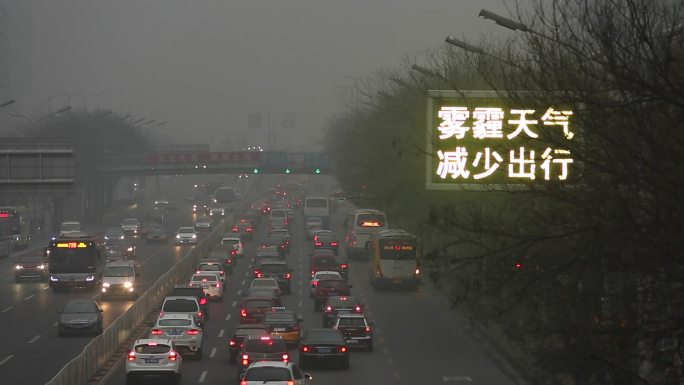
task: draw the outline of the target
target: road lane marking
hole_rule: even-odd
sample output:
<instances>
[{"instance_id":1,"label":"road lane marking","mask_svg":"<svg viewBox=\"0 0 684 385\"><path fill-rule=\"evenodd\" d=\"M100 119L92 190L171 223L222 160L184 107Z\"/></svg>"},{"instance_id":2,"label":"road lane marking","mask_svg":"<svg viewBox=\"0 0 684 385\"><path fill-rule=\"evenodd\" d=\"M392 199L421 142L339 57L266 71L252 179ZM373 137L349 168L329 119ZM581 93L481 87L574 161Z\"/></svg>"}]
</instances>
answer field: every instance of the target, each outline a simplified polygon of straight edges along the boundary
<instances>
[{"instance_id":1,"label":"road lane marking","mask_svg":"<svg viewBox=\"0 0 684 385\"><path fill-rule=\"evenodd\" d=\"M396 365L395 361L391 358L387 358L387 362L389 366L396 366Z\"/></svg>"},{"instance_id":2,"label":"road lane marking","mask_svg":"<svg viewBox=\"0 0 684 385\"><path fill-rule=\"evenodd\" d=\"M242 290L242 289L239 289L237 292L238 297L240 294L241 296Z\"/></svg>"},{"instance_id":3,"label":"road lane marking","mask_svg":"<svg viewBox=\"0 0 684 385\"><path fill-rule=\"evenodd\" d=\"M442 376L442 380L445 382L473 382L472 378L468 376Z\"/></svg>"},{"instance_id":4,"label":"road lane marking","mask_svg":"<svg viewBox=\"0 0 684 385\"><path fill-rule=\"evenodd\" d=\"M227 321L229 321L231 317L231 314L228 314L225 319Z\"/></svg>"},{"instance_id":5,"label":"road lane marking","mask_svg":"<svg viewBox=\"0 0 684 385\"><path fill-rule=\"evenodd\" d=\"M26 301L36 296L32 294L32 295L29 296L24 299L24 301Z\"/></svg>"},{"instance_id":6,"label":"road lane marking","mask_svg":"<svg viewBox=\"0 0 684 385\"><path fill-rule=\"evenodd\" d=\"M0 362L0 366L4 364L8 361L12 359L15 356L13 355L9 355L6 357L1 361Z\"/></svg>"},{"instance_id":7,"label":"road lane marking","mask_svg":"<svg viewBox=\"0 0 684 385\"><path fill-rule=\"evenodd\" d=\"M303 293L302 289L299 289L298 291L298 295L300 295L300 297Z\"/></svg>"},{"instance_id":8,"label":"road lane marking","mask_svg":"<svg viewBox=\"0 0 684 385\"><path fill-rule=\"evenodd\" d=\"M217 350L217 348L212 348L210 355L210 358L214 358Z\"/></svg>"},{"instance_id":9,"label":"road lane marking","mask_svg":"<svg viewBox=\"0 0 684 385\"><path fill-rule=\"evenodd\" d=\"M206 377L207 373L207 371L203 371L201 374L198 382L201 383L203 383Z\"/></svg>"},{"instance_id":10,"label":"road lane marking","mask_svg":"<svg viewBox=\"0 0 684 385\"><path fill-rule=\"evenodd\" d=\"M389 349L387 347L383 347L382 349L383 353L388 354L389 354Z\"/></svg>"},{"instance_id":11,"label":"road lane marking","mask_svg":"<svg viewBox=\"0 0 684 385\"><path fill-rule=\"evenodd\" d=\"M241 285L245 285L246 281L247 280L243 280L241 283Z\"/></svg>"},{"instance_id":12,"label":"road lane marking","mask_svg":"<svg viewBox=\"0 0 684 385\"><path fill-rule=\"evenodd\" d=\"M42 289L45 290L47 290L51 287L47 286L46 286Z\"/></svg>"},{"instance_id":13,"label":"road lane marking","mask_svg":"<svg viewBox=\"0 0 684 385\"><path fill-rule=\"evenodd\" d=\"M1 313L4 313L9 311L14 308L12 307L14 306L10 306L6 308L1 311Z\"/></svg>"},{"instance_id":14,"label":"road lane marking","mask_svg":"<svg viewBox=\"0 0 684 385\"><path fill-rule=\"evenodd\" d=\"M225 330L223 329L221 329L218 335L219 338L223 337Z\"/></svg>"},{"instance_id":15,"label":"road lane marking","mask_svg":"<svg viewBox=\"0 0 684 385\"><path fill-rule=\"evenodd\" d=\"M238 301L233 301L231 306L234 307L236 306L237 302Z\"/></svg>"},{"instance_id":16,"label":"road lane marking","mask_svg":"<svg viewBox=\"0 0 684 385\"><path fill-rule=\"evenodd\" d=\"M396 379L394 380L400 380L401 378L401 376L398 371L393 371L392 373L394 378Z\"/></svg>"},{"instance_id":17,"label":"road lane marking","mask_svg":"<svg viewBox=\"0 0 684 385\"><path fill-rule=\"evenodd\" d=\"M302 302L300 299L298 302L298 307L302 308L300 307L302 307Z\"/></svg>"},{"instance_id":18,"label":"road lane marking","mask_svg":"<svg viewBox=\"0 0 684 385\"><path fill-rule=\"evenodd\" d=\"M38 335L34 337L30 340L29 339L28 344L31 344L38 340L42 335L38 334L40 335Z\"/></svg>"}]
</instances>

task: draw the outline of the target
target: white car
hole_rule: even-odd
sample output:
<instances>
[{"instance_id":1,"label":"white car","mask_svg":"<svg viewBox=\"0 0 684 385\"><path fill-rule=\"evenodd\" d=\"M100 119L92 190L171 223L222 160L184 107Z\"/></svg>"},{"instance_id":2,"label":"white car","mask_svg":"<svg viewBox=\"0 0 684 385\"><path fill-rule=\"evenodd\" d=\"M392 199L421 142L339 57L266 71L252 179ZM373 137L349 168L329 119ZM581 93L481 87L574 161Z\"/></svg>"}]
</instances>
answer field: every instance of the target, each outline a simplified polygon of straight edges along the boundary
<instances>
[{"instance_id":1,"label":"white car","mask_svg":"<svg viewBox=\"0 0 684 385\"><path fill-rule=\"evenodd\" d=\"M142 226L141 222L135 218L127 218L122 220L121 225L122 231L123 229L124 234L129 235L138 236L141 234Z\"/></svg>"},{"instance_id":2,"label":"white car","mask_svg":"<svg viewBox=\"0 0 684 385\"><path fill-rule=\"evenodd\" d=\"M300 368L291 362L271 361L259 361L252 364L246 369L245 373L241 375L240 385L261 385L265 384L274 385L308 385L313 377L308 373L302 372Z\"/></svg>"},{"instance_id":3,"label":"white car","mask_svg":"<svg viewBox=\"0 0 684 385\"><path fill-rule=\"evenodd\" d=\"M188 244L197 245L198 241L198 236L194 228L195 227L180 227L176 232L175 241L177 245L184 244Z\"/></svg>"},{"instance_id":4,"label":"white car","mask_svg":"<svg viewBox=\"0 0 684 385\"><path fill-rule=\"evenodd\" d=\"M112 296L125 296L133 298L137 298L139 286L137 278L139 275L133 262L129 261L117 261L111 262L106 265L102 274L102 278L101 299Z\"/></svg>"},{"instance_id":5,"label":"white car","mask_svg":"<svg viewBox=\"0 0 684 385\"><path fill-rule=\"evenodd\" d=\"M264 287L271 288L276 290L277 295L281 295L283 293L282 292L277 282L274 278L254 278L251 283L249 289L260 287Z\"/></svg>"},{"instance_id":6,"label":"white car","mask_svg":"<svg viewBox=\"0 0 684 385\"><path fill-rule=\"evenodd\" d=\"M61 224L60 229L60 236L64 236L75 235L81 233L81 225L79 221L66 221Z\"/></svg>"},{"instance_id":7,"label":"white car","mask_svg":"<svg viewBox=\"0 0 684 385\"><path fill-rule=\"evenodd\" d=\"M237 257L242 257L243 255L243 244L240 238L238 237L224 237L221 241L221 245L228 246L232 246L234 250L228 250L231 251L231 255L233 255Z\"/></svg>"},{"instance_id":8,"label":"white car","mask_svg":"<svg viewBox=\"0 0 684 385\"><path fill-rule=\"evenodd\" d=\"M219 301L223 301L223 284L220 279L219 273L217 272L204 271L198 274L194 274L191 278L189 282L190 286L198 287L202 287L206 295L211 299L215 299Z\"/></svg>"},{"instance_id":9,"label":"white car","mask_svg":"<svg viewBox=\"0 0 684 385\"><path fill-rule=\"evenodd\" d=\"M313 298L317 285L320 280L333 279L343 279L340 273L336 271L318 271L314 273L314 274L311 280L310 287L310 298Z\"/></svg>"},{"instance_id":10,"label":"white car","mask_svg":"<svg viewBox=\"0 0 684 385\"><path fill-rule=\"evenodd\" d=\"M133 347L127 352L126 369L126 385L137 383L140 378L146 376L168 376L176 385L180 382L182 370L182 358L175 348L174 342L168 339L139 339L134 342Z\"/></svg>"},{"instance_id":11,"label":"white car","mask_svg":"<svg viewBox=\"0 0 684 385\"><path fill-rule=\"evenodd\" d=\"M179 352L186 351L191 353L196 359L201 359L202 355L203 331L202 327L194 317L188 314L175 314L172 313L159 316L150 332L149 338L160 338L172 340Z\"/></svg>"}]
</instances>

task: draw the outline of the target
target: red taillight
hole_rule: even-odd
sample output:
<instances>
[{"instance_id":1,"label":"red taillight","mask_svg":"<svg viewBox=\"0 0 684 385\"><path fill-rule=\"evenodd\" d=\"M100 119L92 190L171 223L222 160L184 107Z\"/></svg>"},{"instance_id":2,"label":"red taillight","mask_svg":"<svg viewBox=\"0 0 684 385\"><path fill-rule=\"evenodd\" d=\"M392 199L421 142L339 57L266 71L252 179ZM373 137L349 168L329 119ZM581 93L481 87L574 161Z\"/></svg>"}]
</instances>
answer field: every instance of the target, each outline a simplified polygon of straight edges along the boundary
<instances>
[{"instance_id":1,"label":"red taillight","mask_svg":"<svg viewBox=\"0 0 684 385\"><path fill-rule=\"evenodd\" d=\"M232 250L230 254L233 255L237 255L237 250L234 250L233 252Z\"/></svg>"},{"instance_id":2,"label":"red taillight","mask_svg":"<svg viewBox=\"0 0 684 385\"><path fill-rule=\"evenodd\" d=\"M136 355L135 351L131 350L130 352L129 350L128 357L128 361L134 361L136 357Z\"/></svg>"},{"instance_id":3,"label":"red taillight","mask_svg":"<svg viewBox=\"0 0 684 385\"><path fill-rule=\"evenodd\" d=\"M287 385L295 385L295 382L290 380L288 382L287 380Z\"/></svg>"},{"instance_id":4,"label":"red taillight","mask_svg":"<svg viewBox=\"0 0 684 385\"><path fill-rule=\"evenodd\" d=\"M220 283L218 283L216 284L215 285L216 288L220 288Z\"/></svg>"},{"instance_id":5,"label":"red taillight","mask_svg":"<svg viewBox=\"0 0 684 385\"><path fill-rule=\"evenodd\" d=\"M170 361L176 361L178 356L176 352L174 351L170 351L168 357Z\"/></svg>"},{"instance_id":6,"label":"red taillight","mask_svg":"<svg viewBox=\"0 0 684 385\"><path fill-rule=\"evenodd\" d=\"M348 268L348 264L341 264L341 268L343 269L347 269Z\"/></svg>"},{"instance_id":7,"label":"red taillight","mask_svg":"<svg viewBox=\"0 0 684 385\"><path fill-rule=\"evenodd\" d=\"M331 306L327 306L325 310L325 312L332 312L332 308Z\"/></svg>"},{"instance_id":8,"label":"red taillight","mask_svg":"<svg viewBox=\"0 0 684 385\"><path fill-rule=\"evenodd\" d=\"M231 346L235 346L236 345L236 341L232 339L229 341L229 345Z\"/></svg>"},{"instance_id":9,"label":"red taillight","mask_svg":"<svg viewBox=\"0 0 684 385\"><path fill-rule=\"evenodd\" d=\"M224 271L220 271L220 275L222 276L226 273Z\"/></svg>"},{"instance_id":10,"label":"red taillight","mask_svg":"<svg viewBox=\"0 0 684 385\"><path fill-rule=\"evenodd\" d=\"M319 282L317 281L313 281L313 286L316 287L317 287L317 286Z\"/></svg>"},{"instance_id":11,"label":"red taillight","mask_svg":"<svg viewBox=\"0 0 684 385\"><path fill-rule=\"evenodd\" d=\"M243 308L242 310L241 308L241 317L247 317L247 310Z\"/></svg>"},{"instance_id":12,"label":"red taillight","mask_svg":"<svg viewBox=\"0 0 684 385\"><path fill-rule=\"evenodd\" d=\"M311 349L307 346L302 346L301 350L303 351L301 352L307 352Z\"/></svg>"},{"instance_id":13,"label":"red taillight","mask_svg":"<svg viewBox=\"0 0 684 385\"><path fill-rule=\"evenodd\" d=\"M331 242L330 245L336 247L338 246L338 242Z\"/></svg>"},{"instance_id":14,"label":"red taillight","mask_svg":"<svg viewBox=\"0 0 684 385\"><path fill-rule=\"evenodd\" d=\"M316 271L315 270L311 270L311 275L313 276L314 275Z\"/></svg>"},{"instance_id":15,"label":"red taillight","mask_svg":"<svg viewBox=\"0 0 684 385\"><path fill-rule=\"evenodd\" d=\"M248 385L248 382L244 380L243 379L240 383L240 385Z\"/></svg>"},{"instance_id":16,"label":"red taillight","mask_svg":"<svg viewBox=\"0 0 684 385\"><path fill-rule=\"evenodd\" d=\"M242 364L243 366L247 366L249 363L249 356L247 354L243 354L242 359Z\"/></svg>"},{"instance_id":17,"label":"red taillight","mask_svg":"<svg viewBox=\"0 0 684 385\"><path fill-rule=\"evenodd\" d=\"M163 333L163 331L159 329L152 329L151 332L152 335L162 335Z\"/></svg>"},{"instance_id":18,"label":"red taillight","mask_svg":"<svg viewBox=\"0 0 684 385\"><path fill-rule=\"evenodd\" d=\"M293 325L291 328L292 331L299 331L300 329L301 328L297 325Z\"/></svg>"},{"instance_id":19,"label":"red taillight","mask_svg":"<svg viewBox=\"0 0 684 385\"><path fill-rule=\"evenodd\" d=\"M189 335L197 335L201 332L197 329L190 329L185 332Z\"/></svg>"},{"instance_id":20,"label":"red taillight","mask_svg":"<svg viewBox=\"0 0 684 385\"><path fill-rule=\"evenodd\" d=\"M340 352L344 353L348 350L347 349L345 346L341 346L343 347L340 347Z\"/></svg>"},{"instance_id":21,"label":"red taillight","mask_svg":"<svg viewBox=\"0 0 684 385\"><path fill-rule=\"evenodd\" d=\"M315 242L314 246L315 245L317 247L318 247L322 246L322 242Z\"/></svg>"},{"instance_id":22,"label":"red taillight","mask_svg":"<svg viewBox=\"0 0 684 385\"><path fill-rule=\"evenodd\" d=\"M200 310L198 313L198 317L201 318L203 318L203 314Z\"/></svg>"},{"instance_id":23,"label":"red taillight","mask_svg":"<svg viewBox=\"0 0 684 385\"><path fill-rule=\"evenodd\" d=\"M200 305L206 305L207 303L207 298L200 298L200 302L199 300Z\"/></svg>"},{"instance_id":24,"label":"red taillight","mask_svg":"<svg viewBox=\"0 0 684 385\"><path fill-rule=\"evenodd\" d=\"M286 279L290 279L292 275L290 274L292 273L286 273L285 276Z\"/></svg>"},{"instance_id":25,"label":"red taillight","mask_svg":"<svg viewBox=\"0 0 684 385\"><path fill-rule=\"evenodd\" d=\"M237 227L233 227L232 230L232 232L237 232L235 233L239 232L239 228Z\"/></svg>"},{"instance_id":26,"label":"red taillight","mask_svg":"<svg viewBox=\"0 0 684 385\"><path fill-rule=\"evenodd\" d=\"M283 354L282 356L282 360L285 362L287 362L289 358L289 355L287 354Z\"/></svg>"},{"instance_id":27,"label":"red taillight","mask_svg":"<svg viewBox=\"0 0 684 385\"><path fill-rule=\"evenodd\" d=\"M232 258L227 258L226 260L226 264L232 264L233 262Z\"/></svg>"},{"instance_id":28,"label":"red taillight","mask_svg":"<svg viewBox=\"0 0 684 385\"><path fill-rule=\"evenodd\" d=\"M371 328L370 326L366 326L365 331L366 329L366 333L367 333L371 332Z\"/></svg>"},{"instance_id":29,"label":"red taillight","mask_svg":"<svg viewBox=\"0 0 684 385\"><path fill-rule=\"evenodd\" d=\"M253 229L250 227L249 227L244 231L249 232L253 232Z\"/></svg>"},{"instance_id":30,"label":"red taillight","mask_svg":"<svg viewBox=\"0 0 684 385\"><path fill-rule=\"evenodd\" d=\"M355 310L357 313L361 313L362 311L361 307L359 306L357 306L356 305Z\"/></svg>"},{"instance_id":31,"label":"red taillight","mask_svg":"<svg viewBox=\"0 0 684 385\"><path fill-rule=\"evenodd\" d=\"M263 278L264 277L263 273L258 273L257 276L257 278Z\"/></svg>"},{"instance_id":32,"label":"red taillight","mask_svg":"<svg viewBox=\"0 0 684 385\"><path fill-rule=\"evenodd\" d=\"M201 270L196 270L196 274L197 274L201 273Z\"/></svg>"}]
</instances>

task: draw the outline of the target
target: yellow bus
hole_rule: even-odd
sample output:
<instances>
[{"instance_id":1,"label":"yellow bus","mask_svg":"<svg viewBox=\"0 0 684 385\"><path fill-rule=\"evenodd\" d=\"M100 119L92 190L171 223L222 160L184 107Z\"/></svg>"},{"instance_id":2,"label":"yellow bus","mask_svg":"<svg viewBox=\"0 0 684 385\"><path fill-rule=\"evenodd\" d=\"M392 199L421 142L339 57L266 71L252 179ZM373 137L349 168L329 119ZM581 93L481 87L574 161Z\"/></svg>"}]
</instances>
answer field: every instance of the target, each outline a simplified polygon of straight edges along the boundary
<instances>
[{"instance_id":1,"label":"yellow bus","mask_svg":"<svg viewBox=\"0 0 684 385\"><path fill-rule=\"evenodd\" d=\"M420 242L416 236L400 229L390 229L381 231L372 235L369 246L369 268L370 282L376 289L394 287L402 287L417 290L420 280Z\"/></svg>"}]
</instances>

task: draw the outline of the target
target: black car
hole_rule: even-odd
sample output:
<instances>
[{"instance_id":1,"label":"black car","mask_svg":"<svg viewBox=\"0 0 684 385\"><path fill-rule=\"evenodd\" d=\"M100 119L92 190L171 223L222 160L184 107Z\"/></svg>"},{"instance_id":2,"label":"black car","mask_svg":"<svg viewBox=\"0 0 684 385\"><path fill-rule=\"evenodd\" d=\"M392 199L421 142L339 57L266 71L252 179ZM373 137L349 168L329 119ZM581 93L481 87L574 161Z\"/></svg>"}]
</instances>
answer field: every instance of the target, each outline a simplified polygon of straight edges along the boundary
<instances>
[{"instance_id":1,"label":"black car","mask_svg":"<svg viewBox=\"0 0 684 385\"><path fill-rule=\"evenodd\" d=\"M222 262L224 271L229 274L232 274L234 268L237 264L237 258L228 251L220 249L212 249L214 250L209 250L209 252L200 256L200 262L204 259L218 260Z\"/></svg>"},{"instance_id":2,"label":"black car","mask_svg":"<svg viewBox=\"0 0 684 385\"><path fill-rule=\"evenodd\" d=\"M15 282L18 282L23 279L28 278L36 278L46 282L47 279L48 267L43 255L24 255L15 259L15 267L14 271L15 277Z\"/></svg>"},{"instance_id":3,"label":"black car","mask_svg":"<svg viewBox=\"0 0 684 385\"><path fill-rule=\"evenodd\" d=\"M318 282L314 291L314 310L317 311L321 310L322 305L326 303L329 297L336 296L350 296L351 294L350 290L352 287L346 280L340 279L333 279L331 280L323 280Z\"/></svg>"},{"instance_id":4,"label":"black car","mask_svg":"<svg viewBox=\"0 0 684 385\"><path fill-rule=\"evenodd\" d=\"M372 325L363 314L358 314L349 313L345 314L339 314L332 327L340 331L350 348L364 348L369 351L373 351L373 336Z\"/></svg>"},{"instance_id":5,"label":"black car","mask_svg":"<svg viewBox=\"0 0 684 385\"><path fill-rule=\"evenodd\" d=\"M281 290L289 294L291 293L292 268L288 266L285 262L270 260L264 260L264 261L256 265L254 269L254 278L274 278L277 282Z\"/></svg>"},{"instance_id":6,"label":"black car","mask_svg":"<svg viewBox=\"0 0 684 385\"><path fill-rule=\"evenodd\" d=\"M263 246L256 249L255 257L254 257L253 261L255 265L260 263L260 261L267 260L284 260L283 254L279 251L278 246Z\"/></svg>"},{"instance_id":7,"label":"black car","mask_svg":"<svg viewBox=\"0 0 684 385\"><path fill-rule=\"evenodd\" d=\"M315 363L335 362L343 369L349 369L349 348L340 331L335 329L319 328L315 329L310 329L303 332L300 340L299 355L299 364L302 369L309 368Z\"/></svg>"},{"instance_id":8,"label":"black car","mask_svg":"<svg viewBox=\"0 0 684 385\"><path fill-rule=\"evenodd\" d=\"M336 256L338 254L338 250L339 242L337 238L333 232L329 230L321 230L316 232L314 236L314 249L329 249L333 251Z\"/></svg>"},{"instance_id":9,"label":"black car","mask_svg":"<svg viewBox=\"0 0 684 385\"><path fill-rule=\"evenodd\" d=\"M86 333L99 334L103 333L103 322L102 309L100 309L95 301L91 300L71 300L66 303L62 309L58 310L58 336L63 336L67 333L82 334Z\"/></svg>"},{"instance_id":10,"label":"black car","mask_svg":"<svg viewBox=\"0 0 684 385\"><path fill-rule=\"evenodd\" d=\"M289 244L288 246L286 238L271 237L265 237L260 241L259 247L277 246L279 253L283 258L288 252Z\"/></svg>"},{"instance_id":11,"label":"black car","mask_svg":"<svg viewBox=\"0 0 684 385\"><path fill-rule=\"evenodd\" d=\"M168 295L169 296L191 296L196 298L204 315L205 320L208 320L210 315L209 312L209 301L208 297L204 291L201 287L195 287L187 285L176 285Z\"/></svg>"},{"instance_id":12,"label":"black car","mask_svg":"<svg viewBox=\"0 0 684 385\"><path fill-rule=\"evenodd\" d=\"M328 299L323 309L322 327L329 327L333 325L339 315L346 314L364 314L364 307L356 297L352 296L330 296Z\"/></svg>"},{"instance_id":13,"label":"black car","mask_svg":"<svg viewBox=\"0 0 684 385\"><path fill-rule=\"evenodd\" d=\"M242 348L245 339L252 338L259 338L263 336L269 336L270 334L265 325L261 324L239 324L228 341L229 351L229 359L230 363L236 363L238 354Z\"/></svg>"},{"instance_id":14,"label":"black car","mask_svg":"<svg viewBox=\"0 0 684 385\"><path fill-rule=\"evenodd\" d=\"M245 339L239 354L238 371L238 381L241 374L253 363L259 361L275 361L290 362L291 360L289 356L288 347L284 340L278 336L262 336Z\"/></svg>"}]
</instances>

